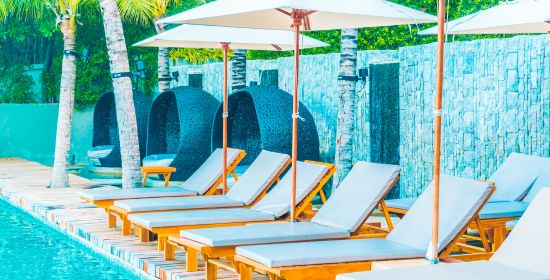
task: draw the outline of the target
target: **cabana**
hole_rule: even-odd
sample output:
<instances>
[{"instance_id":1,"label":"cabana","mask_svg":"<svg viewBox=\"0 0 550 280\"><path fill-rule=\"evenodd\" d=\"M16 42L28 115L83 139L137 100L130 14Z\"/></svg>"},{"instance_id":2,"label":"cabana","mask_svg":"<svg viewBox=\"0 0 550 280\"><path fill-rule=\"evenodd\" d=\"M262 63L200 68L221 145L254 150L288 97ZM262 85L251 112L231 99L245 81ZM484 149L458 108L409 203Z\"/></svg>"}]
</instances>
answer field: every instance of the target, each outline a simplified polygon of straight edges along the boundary
<instances>
[{"instance_id":1,"label":"cabana","mask_svg":"<svg viewBox=\"0 0 550 280\"><path fill-rule=\"evenodd\" d=\"M92 148L88 150L88 156L95 166L108 167L121 167L121 161L119 137L118 127L114 94L110 91L101 96L95 106L93 120L93 133ZM150 97L136 91L133 96L137 122L140 151L141 159L145 155L147 124L147 119L152 101Z\"/></svg>"},{"instance_id":2,"label":"cabana","mask_svg":"<svg viewBox=\"0 0 550 280\"><path fill-rule=\"evenodd\" d=\"M261 86L250 86L237 91L230 95L228 99L229 114L228 125L228 147L239 148L247 151L248 157L243 160L242 164L247 165L258 156L262 150L266 150L288 154L292 152L292 105L292 95L275 87ZM317 129L313 117L307 108L301 102L299 109L301 120L298 135L299 146L298 151L298 160L319 160L319 139ZM212 147L217 148L222 146L222 107L219 107L214 121L212 137Z\"/></svg>"},{"instance_id":3,"label":"cabana","mask_svg":"<svg viewBox=\"0 0 550 280\"><path fill-rule=\"evenodd\" d=\"M143 161L143 166L169 166L174 167L178 170L172 174L171 179L178 181L186 180L208 157L212 151L210 139L214 115L220 103L217 99L208 93L199 89L191 87L177 87L159 95L154 101L149 116L149 122L147 132L148 139L146 156Z\"/></svg>"}]
</instances>

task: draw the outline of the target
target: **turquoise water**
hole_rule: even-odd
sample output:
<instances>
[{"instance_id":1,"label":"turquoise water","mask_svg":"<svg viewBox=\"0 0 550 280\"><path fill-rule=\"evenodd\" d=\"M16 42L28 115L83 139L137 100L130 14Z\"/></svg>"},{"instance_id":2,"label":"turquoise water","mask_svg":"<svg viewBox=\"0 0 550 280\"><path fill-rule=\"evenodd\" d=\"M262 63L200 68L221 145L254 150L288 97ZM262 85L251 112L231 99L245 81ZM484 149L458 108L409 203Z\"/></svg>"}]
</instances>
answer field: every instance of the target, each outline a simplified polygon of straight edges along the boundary
<instances>
[{"instance_id":1,"label":"turquoise water","mask_svg":"<svg viewBox=\"0 0 550 280\"><path fill-rule=\"evenodd\" d=\"M141 279L139 276L101 256L61 233L51 228L35 218L0 199L0 279L62 279L67 280L76 279L80 280L125 279Z\"/></svg>"}]
</instances>

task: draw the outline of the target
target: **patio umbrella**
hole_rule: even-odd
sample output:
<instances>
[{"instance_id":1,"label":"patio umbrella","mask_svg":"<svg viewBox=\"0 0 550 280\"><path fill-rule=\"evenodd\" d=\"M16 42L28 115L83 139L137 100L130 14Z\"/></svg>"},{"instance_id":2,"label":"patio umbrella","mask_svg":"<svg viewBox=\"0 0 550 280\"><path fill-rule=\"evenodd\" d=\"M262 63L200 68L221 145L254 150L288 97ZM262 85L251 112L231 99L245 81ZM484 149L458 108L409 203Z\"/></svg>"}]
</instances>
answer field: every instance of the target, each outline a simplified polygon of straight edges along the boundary
<instances>
[{"instance_id":1,"label":"patio umbrella","mask_svg":"<svg viewBox=\"0 0 550 280\"><path fill-rule=\"evenodd\" d=\"M513 34L536 33L550 33L550 0L520 0L518 1L508 1L491 8L466 16L451 21L446 24L446 33L451 34ZM432 27L417 33L423 35L437 34L437 27Z\"/></svg>"},{"instance_id":2,"label":"patio umbrella","mask_svg":"<svg viewBox=\"0 0 550 280\"><path fill-rule=\"evenodd\" d=\"M274 29L286 30L292 28L295 33L293 100L292 175L291 209L290 214L291 221L295 221L295 195L296 181L297 141L298 122L299 114L298 109L299 47L299 36L301 29L308 30L321 30L383 26L432 22L436 20L434 16L383 0L292 0L218 0L172 16L159 21L159 23L188 23Z\"/></svg>"},{"instance_id":3,"label":"patio umbrella","mask_svg":"<svg viewBox=\"0 0 550 280\"><path fill-rule=\"evenodd\" d=\"M285 50L291 50L295 48L294 41L294 34L290 31L227 27L184 24L134 44L134 46L161 47L196 48L221 48L223 51L224 73L223 96L223 134L222 138L223 156L222 170L227 170L227 129L228 107L227 101L228 89L228 52L230 48L238 49L257 50L272 50L276 51ZM309 37L301 35L299 39L301 43L300 48L311 48L329 46L327 44ZM227 192L227 174L223 175L223 192Z\"/></svg>"}]
</instances>

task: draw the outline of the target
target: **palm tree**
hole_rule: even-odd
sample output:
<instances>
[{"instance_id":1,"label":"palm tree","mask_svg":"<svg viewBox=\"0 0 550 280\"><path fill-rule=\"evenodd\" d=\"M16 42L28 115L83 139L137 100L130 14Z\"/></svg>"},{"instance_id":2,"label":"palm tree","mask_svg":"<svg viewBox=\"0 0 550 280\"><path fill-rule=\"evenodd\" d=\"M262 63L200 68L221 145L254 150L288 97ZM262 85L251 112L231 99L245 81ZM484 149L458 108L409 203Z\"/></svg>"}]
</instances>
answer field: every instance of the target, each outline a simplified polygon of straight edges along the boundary
<instances>
[{"instance_id":1,"label":"palm tree","mask_svg":"<svg viewBox=\"0 0 550 280\"><path fill-rule=\"evenodd\" d=\"M140 169L140 155L135 108L133 100L133 90L127 50L120 11L115 0L100 0L100 6L102 13L103 22L109 59L115 100L120 144L122 167L122 184L123 188L130 188L134 187L139 183L141 178ZM152 5L150 1L144 0L118 0L121 7L125 14L138 16L146 14L152 10Z\"/></svg>"},{"instance_id":2,"label":"palm tree","mask_svg":"<svg viewBox=\"0 0 550 280\"><path fill-rule=\"evenodd\" d=\"M242 88L246 86L246 70L247 50L233 50L232 69L232 90L237 90Z\"/></svg>"},{"instance_id":3,"label":"palm tree","mask_svg":"<svg viewBox=\"0 0 550 280\"><path fill-rule=\"evenodd\" d=\"M69 187L67 164L71 140L72 117L74 106L74 99L76 76L76 54L75 50L76 30L76 19L79 13L79 9L90 1L84 0L3 0L0 3L0 15L4 17L13 15L22 19L29 19L40 20L44 18L51 17L49 20L55 20L56 24L63 36L64 45L61 75L57 130L56 133L56 141L54 157L54 164L50 183L50 187Z\"/></svg>"},{"instance_id":4,"label":"palm tree","mask_svg":"<svg viewBox=\"0 0 550 280\"><path fill-rule=\"evenodd\" d=\"M339 184L351 169L352 165L352 153L353 139L352 135L354 130L354 119L356 108L356 75L357 53L357 39L358 29L341 29L341 41L340 64L338 87L338 114L336 140L335 161L337 172L333 182L333 191Z\"/></svg>"}]
</instances>

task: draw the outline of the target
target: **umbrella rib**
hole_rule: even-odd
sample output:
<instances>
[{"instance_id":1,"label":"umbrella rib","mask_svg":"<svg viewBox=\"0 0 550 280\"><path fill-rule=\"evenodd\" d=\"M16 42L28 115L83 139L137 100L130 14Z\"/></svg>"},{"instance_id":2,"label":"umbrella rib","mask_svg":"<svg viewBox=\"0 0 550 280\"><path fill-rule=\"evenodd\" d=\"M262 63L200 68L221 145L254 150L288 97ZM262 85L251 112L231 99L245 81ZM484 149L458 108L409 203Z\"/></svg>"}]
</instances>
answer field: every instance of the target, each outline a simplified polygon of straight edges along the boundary
<instances>
[{"instance_id":1,"label":"umbrella rib","mask_svg":"<svg viewBox=\"0 0 550 280\"><path fill-rule=\"evenodd\" d=\"M282 49L279 45L275 44L272 44L272 45L276 50L281 51Z\"/></svg>"},{"instance_id":2,"label":"umbrella rib","mask_svg":"<svg viewBox=\"0 0 550 280\"><path fill-rule=\"evenodd\" d=\"M285 9L279 8L274 9L288 16L291 16L291 13L284 10Z\"/></svg>"}]
</instances>

